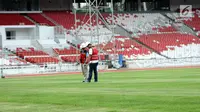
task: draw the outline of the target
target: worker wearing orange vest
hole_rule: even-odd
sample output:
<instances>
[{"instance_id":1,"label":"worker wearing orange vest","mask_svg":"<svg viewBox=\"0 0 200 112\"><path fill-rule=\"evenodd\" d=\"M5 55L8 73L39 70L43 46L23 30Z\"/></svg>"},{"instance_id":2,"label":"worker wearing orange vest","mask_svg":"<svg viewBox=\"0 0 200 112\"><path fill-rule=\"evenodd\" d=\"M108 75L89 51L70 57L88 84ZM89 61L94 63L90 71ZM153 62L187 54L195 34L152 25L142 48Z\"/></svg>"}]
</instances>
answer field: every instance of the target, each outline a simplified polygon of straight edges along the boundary
<instances>
[{"instance_id":1,"label":"worker wearing orange vest","mask_svg":"<svg viewBox=\"0 0 200 112\"><path fill-rule=\"evenodd\" d=\"M84 77L83 83L84 82L88 81L87 80L88 74L88 62L86 62L87 57L88 53L87 46L85 43L82 43L80 47L81 51L80 52L80 61L81 65L82 73Z\"/></svg>"},{"instance_id":2,"label":"worker wearing orange vest","mask_svg":"<svg viewBox=\"0 0 200 112\"><path fill-rule=\"evenodd\" d=\"M89 75L87 81L88 82L90 82L92 78L92 74L94 71L94 82L98 82L98 73L97 69L99 57L98 59L98 52L97 48L93 46L93 45L89 43L87 47L89 48L89 57L87 59L89 62Z\"/></svg>"}]
</instances>

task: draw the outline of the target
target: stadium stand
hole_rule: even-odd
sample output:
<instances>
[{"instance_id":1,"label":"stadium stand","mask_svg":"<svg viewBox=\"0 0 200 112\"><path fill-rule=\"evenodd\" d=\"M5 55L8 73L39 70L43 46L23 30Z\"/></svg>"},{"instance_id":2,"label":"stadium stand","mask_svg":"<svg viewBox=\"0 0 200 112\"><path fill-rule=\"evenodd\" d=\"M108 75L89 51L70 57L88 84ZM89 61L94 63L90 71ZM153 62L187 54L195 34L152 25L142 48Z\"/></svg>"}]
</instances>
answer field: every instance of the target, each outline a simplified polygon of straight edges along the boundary
<instances>
[{"instance_id":1,"label":"stadium stand","mask_svg":"<svg viewBox=\"0 0 200 112\"><path fill-rule=\"evenodd\" d=\"M48 11L44 12L44 14L56 21L58 24L62 25L67 29L74 29L74 23L75 25L74 19L74 15L71 13L67 11ZM66 19L63 19L64 18Z\"/></svg>"},{"instance_id":2,"label":"stadium stand","mask_svg":"<svg viewBox=\"0 0 200 112\"><path fill-rule=\"evenodd\" d=\"M152 32L176 32L177 30L172 26L171 25L169 19L166 18L162 15L158 13L148 13L144 14L115 14L115 23L120 25L124 27L125 29L139 33ZM151 51L146 48L143 47L135 42L136 43L130 43L130 40L125 40L128 39L123 38L122 37L120 41L119 38L116 41L117 54L124 54L126 58L131 59L138 58L138 56L141 58L146 58L146 57L150 58L154 58L155 54L151 55L152 53ZM45 12L45 14L53 19L57 22L62 25L66 28L72 30L74 29L74 25L73 20L74 22L74 16L71 12L59 11L57 12ZM81 27L79 31L79 33L83 35L89 33L90 31L95 29L95 23L93 23L94 29L87 29L90 27L86 25L85 26L81 26L81 23L85 23L83 13L78 16L80 23L77 25ZM112 50L113 44L113 42L109 42L103 38L102 38L104 35L101 35L101 36L102 40L99 42L103 43L100 45L103 46L105 51L111 53L115 52ZM75 54L69 50L65 49L62 50L56 49L56 53L64 55ZM156 49L157 51L162 52L168 50L167 48L163 47L163 49L156 46L156 48L146 43L143 43L151 47ZM99 31L108 33L107 37L105 36L106 39L108 37L112 35L109 35L110 31L106 28L105 28L101 26L100 27ZM104 18L105 17L107 21L111 23L111 17L108 15L104 14ZM82 36L83 40L87 41L88 37L86 36ZM61 18L68 18L67 21L66 21ZM151 43L151 39L155 39L150 37L151 38L148 43ZM158 55L155 57L157 57L161 58L162 57ZM169 33L169 37L171 36ZM127 46L122 46L125 45ZM169 48L172 49L174 48Z\"/></svg>"},{"instance_id":3,"label":"stadium stand","mask_svg":"<svg viewBox=\"0 0 200 112\"><path fill-rule=\"evenodd\" d=\"M176 33L167 33L163 34L152 34L144 35L146 34L140 35L140 38L137 38L137 39L150 47L163 54L169 57L174 58L192 57L195 57L199 55L200 51L198 50L200 47L200 39L195 36L190 34Z\"/></svg>"},{"instance_id":4,"label":"stadium stand","mask_svg":"<svg viewBox=\"0 0 200 112\"><path fill-rule=\"evenodd\" d=\"M174 27L170 26L166 26L156 29L158 32L176 32L177 31Z\"/></svg>"},{"instance_id":5,"label":"stadium stand","mask_svg":"<svg viewBox=\"0 0 200 112\"><path fill-rule=\"evenodd\" d=\"M42 51L21 51L23 52L18 51L16 52L17 56L18 56L22 58L33 56L46 56L49 54L47 54Z\"/></svg>"},{"instance_id":6,"label":"stadium stand","mask_svg":"<svg viewBox=\"0 0 200 112\"><path fill-rule=\"evenodd\" d=\"M199 31L200 31L200 24L199 26L200 22L200 15L199 10L195 10L193 16L194 17L186 20L184 20L184 23L191 27L192 28L194 29L192 30Z\"/></svg>"},{"instance_id":7,"label":"stadium stand","mask_svg":"<svg viewBox=\"0 0 200 112\"><path fill-rule=\"evenodd\" d=\"M64 56L61 56L61 59L65 62L71 62L72 63L77 62L78 59L79 61L79 55L68 55ZM104 56L103 54L99 56L99 60L103 61L107 59L105 59L105 54Z\"/></svg>"},{"instance_id":8,"label":"stadium stand","mask_svg":"<svg viewBox=\"0 0 200 112\"><path fill-rule=\"evenodd\" d=\"M49 17L68 30L70 30L74 35L75 33L75 24L74 19L75 21L74 14L72 12L66 11L48 11L44 12L44 14ZM77 14L77 19L78 23L77 24L78 32L77 32L80 39L82 39L84 41L90 41L91 39L90 35L89 37L88 35L93 33L93 34L95 33L97 28L96 25L97 24L95 19L93 16L91 23L92 21L92 25L88 24L91 22L87 20L89 19L89 17L88 15L82 14ZM99 23L99 29L98 29L100 33L101 37L99 41L102 42L106 42L110 40L112 35L111 34L112 32L106 28L106 27L102 25L102 21L98 21ZM108 17L108 15L106 14L104 14L104 17ZM96 37L91 37L93 38L95 38ZM67 19L62 19L65 18Z\"/></svg>"},{"instance_id":9,"label":"stadium stand","mask_svg":"<svg viewBox=\"0 0 200 112\"><path fill-rule=\"evenodd\" d=\"M12 47L6 48L10 51L16 54L16 56L20 57L15 60L18 60L24 62L29 62L35 64L50 63L57 63L60 61L56 58L52 57L48 54L43 51L35 49L34 47L30 46L29 47L25 46L23 48L17 47L16 49L16 45L15 47Z\"/></svg>"},{"instance_id":10,"label":"stadium stand","mask_svg":"<svg viewBox=\"0 0 200 112\"><path fill-rule=\"evenodd\" d=\"M36 14L28 14L29 17L33 19L33 20L41 25L55 26L55 24L50 21L41 14L42 13L38 13Z\"/></svg>"},{"instance_id":11,"label":"stadium stand","mask_svg":"<svg viewBox=\"0 0 200 112\"><path fill-rule=\"evenodd\" d=\"M61 25L63 25L65 28L71 30L69 29L74 30L75 28L75 18L73 13L69 11L45 11L44 14L49 17L51 18ZM78 14L77 15L77 27L78 27L85 23L88 23L89 16L84 14L85 13L80 13ZM92 18L92 26L95 26L97 24L94 15ZM100 20L98 21L101 26L102 22ZM104 13L104 17L106 17L109 15L105 14ZM87 30L91 30L93 29L89 29ZM63 19L64 18L66 19Z\"/></svg>"},{"instance_id":12,"label":"stadium stand","mask_svg":"<svg viewBox=\"0 0 200 112\"><path fill-rule=\"evenodd\" d=\"M121 25L121 26L130 31L136 33L141 33L157 31L166 32L176 31L176 29L171 26L170 22L171 21L159 13L152 13L138 14L134 14L128 13L126 14L116 14L115 17L115 24ZM109 22L111 22L112 18L110 17L108 17L107 20Z\"/></svg>"},{"instance_id":13,"label":"stadium stand","mask_svg":"<svg viewBox=\"0 0 200 112\"><path fill-rule=\"evenodd\" d=\"M194 17L180 17L180 14L178 13L167 13L167 16L171 18L176 22L182 22L190 27L195 31L200 31L200 27L199 22L200 24L199 20L200 22L200 10L198 9L193 9L193 11L192 16Z\"/></svg>"},{"instance_id":14,"label":"stadium stand","mask_svg":"<svg viewBox=\"0 0 200 112\"><path fill-rule=\"evenodd\" d=\"M119 13L114 15L114 23L120 25L127 30L139 36L131 38L132 37L119 36L119 34L115 34L115 43L112 37L112 32L99 21L99 31L101 35L99 39L101 51L100 60L105 60L105 54L111 55L115 54L120 54L124 55L124 60L131 60L136 59L140 60L151 59L165 59L167 57L172 58L199 57L200 53L200 40L195 36L188 33L181 33L171 24L170 20L161 14L157 13L143 13L139 14L129 13L123 14ZM43 48L47 48L51 49L55 53L54 57L46 53L46 51L38 50L34 47L30 45L20 47L18 46L10 46L6 48L11 52L16 53L15 58L3 59L6 64L28 64L42 64L47 63L58 64L59 62L68 63L73 63L77 62L79 52L76 47L82 42L91 41L91 38L95 39L99 38L94 36L93 37L87 36L91 34L95 34L97 28L96 24L95 19L92 19L92 26L85 24L88 17L83 14L78 14L78 35L79 39L77 39L73 36L75 33L74 16L71 12L67 11L46 11L42 14L28 14L28 16L41 25L54 26L56 25L45 17L45 16L49 17L57 23L61 25L65 28L71 32L66 32L65 39L61 38L52 39L48 38L44 39L38 39L37 41ZM0 14L3 19L0 20L0 25L17 25L21 24L28 25L35 25L33 23L21 15L19 14ZM196 13L195 18L191 19L183 18L179 18L177 13L167 13L167 16L173 19L177 22L183 22L198 31L198 16ZM111 16L105 13L103 16L110 25L112 23ZM7 19L5 18L18 18L14 20ZM67 38L68 42L65 42ZM162 55L166 56L164 58Z\"/></svg>"},{"instance_id":15,"label":"stadium stand","mask_svg":"<svg viewBox=\"0 0 200 112\"><path fill-rule=\"evenodd\" d=\"M72 63L77 62L77 61L79 57L80 56L72 55L74 56L69 55L67 56L61 56L61 59L65 62L71 62Z\"/></svg>"},{"instance_id":16,"label":"stadium stand","mask_svg":"<svg viewBox=\"0 0 200 112\"><path fill-rule=\"evenodd\" d=\"M147 32L149 31L154 32L174 32L177 30L172 26L170 25L169 20L160 14L158 13L133 14L127 13L129 14L115 14L115 24L119 24L128 30L136 32ZM145 54L148 58L152 53L150 50L127 38L118 38L119 36L118 35L116 42L117 53L125 55L128 59L132 59L140 57L145 59ZM69 29L73 31L74 27L74 16L71 12L67 11L48 11L43 13L54 20L58 23L62 25L67 29ZM44 47L52 47L57 54L60 55L68 55L75 54L78 52L73 47L65 48L64 49L65 45L60 48L59 49L59 44L58 44L53 40L39 40L39 43ZM100 25L100 29L98 30L105 33L101 35L101 39L100 41L101 45L106 52L113 53L114 51L112 50L113 42L108 42L110 38L111 34L111 33L107 28L102 25ZM79 18L80 23L78 25L80 29L79 32L81 38L85 41L89 41L88 36L84 36L84 34L87 34L96 29L95 24L96 24L93 20L93 29L89 29L88 23L87 25L81 26L81 24L87 22L83 20L87 20L89 18L83 14L81 14L76 18ZM155 46L155 42L152 43L152 40L154 40L158 34L156 34L152 37L151 35L147 36L141 35L139 40L143 42L143 43L160 52L167 51L168 49L169 48ZM50 26L54 26L54 24L43 16L42 14L28 14L29 18L30 17L37 22L41 24L46 24ZM33 56L48 55L41 51L37 51L31 52L23 51L25 52L16 52L19 57L23 58L26 56ZM1 14L0 16L4 16L3 18L9 17L11 16L19 18L23 18L21 23L30 24L34 24L22 16L18 14ZM103 16L105 17L108 22L111 22L111 17L108 15L104 14ZM176 17L176 13L172 14L166 14L170 17ZM175 33L174 35L168 34L164 34L162 35L167 35L165 39L171 36L174 37ZM9 24L18 24L19 19L14 21L16 22L10 23L6 23ZM150 58L154 58L155 54L152 56L150 56ZM194 18L194 22L199 20ZM165 41L174 41L169 39ZM185 22L189 21L190 20L185 20ZM146 40L142 40L144 37ZM63 18L67 18L68 19L63 19ZM154 19L149 19L149 18L153 18ZM171 50L174 48L170 48ZM101 23L101 21L98 22ZM143 27L146 26L145 28ZM162 43L161 41L160 44Z\"/></svg>"},{"instance_id":17,"label":"stadium stand","mask_svg":"<svg viewBox=\"0 0 200 112\"><path fill-rule=\"evenodd\" d=\"M77 54L77 51L79 54L79 50L78 52L75 48L74 49L71 45L69 49L66 48L62 49L58 48L54 48L54 51L59 55L66 55Z\"/></svg>"},{"instance_id":18,"label":"stadium stand","mask_svg":"<svg viewBox=\"0 0 200 112\"><path fill-rule=\"evenodd\" d=\"M121 36L117 36L114 38L116 38L115 42L113 41L106 43L104 43L100 45L102 49L108 53L109 54L114 54L115 50L117 54L122 54L127 59L145 59L158 58L162 58L162 56L160 56L154 53L148 49L127 37ZM116 45L116 48L113 47Z\"/></svg>"},{"instance_id":19,"label":"stadium stand","mask_svg":"<svg viewBox=\"0 0 200 112\"><path fill-rule=\"evenodd\" d=\"M0 21L0 25L34 25L34 23L33 23L27 19L23 16L19 14L0 14L0 19L1 17Z\"/></svg>"},{"instance_id":20,"label":"stadium stand","mask_svg":"<svg viewBox=\"0 0 200 112\"><path fill-rule=\"evenodd\" d=\"M25 59L27 60L26 61L36 64L49 63L57 63L60 61L56 58L50 57L29 57Z\"/></svg>"},{"instance_id":21,"label":"stadium stand","mask_svg":"<svg viewBox=\"0 0 200 112\"><path fill-rule=\"evenodd\" d=\"M0 65L18 65L23 64L27 64L29 63L24 60L19 58L14 54L13 54L5 49L4 50L0 49L0 58L1 56L0 61Z\"/></svg>"}]
</instances>

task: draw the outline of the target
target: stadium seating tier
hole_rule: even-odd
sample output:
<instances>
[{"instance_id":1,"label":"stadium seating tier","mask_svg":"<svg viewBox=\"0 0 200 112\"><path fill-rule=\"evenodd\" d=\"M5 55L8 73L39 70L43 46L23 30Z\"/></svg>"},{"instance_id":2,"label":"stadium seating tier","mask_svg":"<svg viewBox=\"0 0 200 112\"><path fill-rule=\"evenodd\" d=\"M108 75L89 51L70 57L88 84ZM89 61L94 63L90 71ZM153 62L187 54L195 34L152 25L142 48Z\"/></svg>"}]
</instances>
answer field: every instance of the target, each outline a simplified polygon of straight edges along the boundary
<instances>
[{"instance_id":1,"label":"stadium seating tier","mask_svg":"<svg viewBox=\"0 0 200 112\"><path fill-rule=\"evenodd\" d=\"M56 25L43 16L41 16L43 15L39 13L37 14L28 14L28 16L41 25L55 26Z\"/></svg>"},{"instance_id":2,"label":"stadium seating tier","mask_svg":"<svg viewBox=\"0 0 200 112\"><path fill-rule=\"evenodd\" d=\"M0 25L34 25L34 23L33 23L27 19L22 15L18 14L0 14Z\"/></svg>"}]
</instances>

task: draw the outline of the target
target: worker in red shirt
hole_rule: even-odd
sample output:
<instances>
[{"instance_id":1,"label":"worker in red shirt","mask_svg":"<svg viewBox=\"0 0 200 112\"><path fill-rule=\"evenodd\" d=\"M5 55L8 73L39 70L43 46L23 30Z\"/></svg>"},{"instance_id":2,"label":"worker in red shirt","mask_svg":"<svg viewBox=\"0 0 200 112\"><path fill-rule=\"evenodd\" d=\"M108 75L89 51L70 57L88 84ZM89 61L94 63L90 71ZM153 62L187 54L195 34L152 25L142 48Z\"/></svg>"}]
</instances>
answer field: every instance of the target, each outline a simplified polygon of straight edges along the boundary
<instances>
[{"instance_id":1,"label":"worker in red shirt","mask_svg":"<svg viewBox=\"0 0 200 112\"><path fill-rule=\"evenodd\" d=\"M91 82L92 76L93 71L94 73L94 82L98 82L98 70L97 69L99 57L98 56L98 52L99 52L95 46L94 46L90 43L88 43L87 46L89 49L89 55L87 59L87 60L89 63L89 75L87 81L87 82Z\"/></svg>"},{"instance_id":2,"label":"worker in red shirt","mask_svg":"<svg viewBox=\"0 0 200 112\"><path fill-rule=\"evenodd\" d=\"M88 52L87 47L85 43L82 43L80 47L81 48L80 55L80 61L81 65L82 73L84 77L83 83L84 82L88 81L87 80L88 74L88 62L86 62L87 56L88 56Z\"/></svg>"}]
</instances>

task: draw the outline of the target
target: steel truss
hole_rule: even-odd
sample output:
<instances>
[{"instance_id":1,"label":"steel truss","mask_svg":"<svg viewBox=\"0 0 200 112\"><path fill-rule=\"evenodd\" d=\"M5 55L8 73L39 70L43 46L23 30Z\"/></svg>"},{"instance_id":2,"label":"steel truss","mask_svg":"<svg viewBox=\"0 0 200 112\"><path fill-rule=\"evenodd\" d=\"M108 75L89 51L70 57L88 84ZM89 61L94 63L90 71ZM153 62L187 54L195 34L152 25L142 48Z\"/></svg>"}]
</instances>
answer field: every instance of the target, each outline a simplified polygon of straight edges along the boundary
<instances>
[{"instance_id":1,"label":"steel truss","mask_svg":"<svg viewBox=\"0 0 200 112\"><path fill-rule=\"evenodd\" d=\"M100 21L104 22L102 24L106 26L108 30L109 30L113 33L109 35L112 35L110 39L113 40L114 44L113 48L115 48L116 44L115 46L114 29L114 15L113 4L113 0L111 0L111 5L109 6L103 6L99 4L102 4L103 0L85 0L86 6L87 7L81 8L76 8L75 4L77 4L76 0L74 0L73 9L75 21L75 30L74 35L75 33L76 38L80 38L80 36L84 36L81 34L79 34L79 32L82 27L83 26L87 24L88 25L89 23L89 28L91 29L93 28L92 23L95 22L96 24L96 29L87 34L84 34L85 37L86 36L90 37L91 43L95 43L95 36L98 41L97 44L100 45L100 37L102 33L99 31L99 27L100 27L99 21ZM89 19L86 20L84 17L84 19L87 21L80 26L78 26L78 21L79 23L77 16L77 10L86 10L85 17L88 16L89 16ZM110 25L105 19L100 11L100 10L109 9L110 9L111 13L109 15L113 18L111 19L112 23ZM115 49L114 51L114 55L116 53ZM98 48L100 50L101 50L99 45ZM92 18L95 18L95 21L93 21L94 19Z\"/></svg>"}]
</instances>

